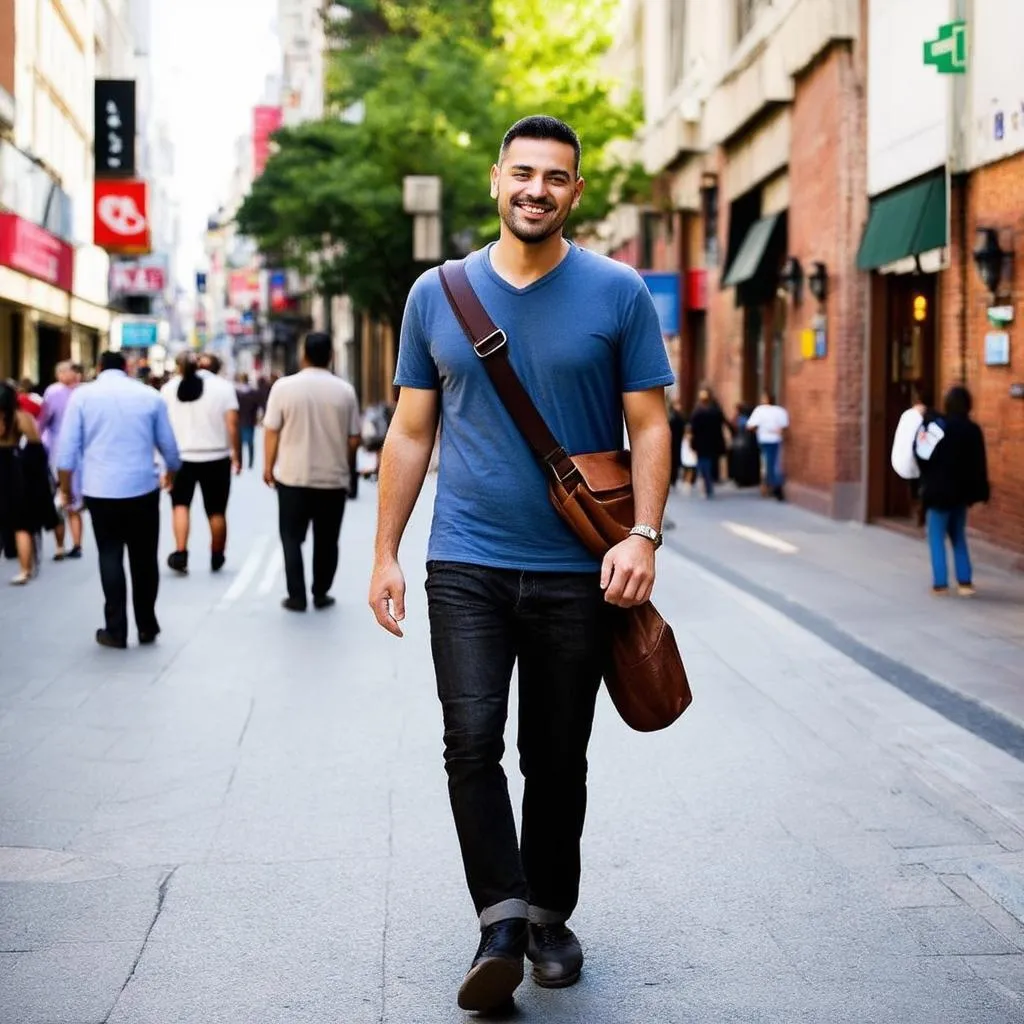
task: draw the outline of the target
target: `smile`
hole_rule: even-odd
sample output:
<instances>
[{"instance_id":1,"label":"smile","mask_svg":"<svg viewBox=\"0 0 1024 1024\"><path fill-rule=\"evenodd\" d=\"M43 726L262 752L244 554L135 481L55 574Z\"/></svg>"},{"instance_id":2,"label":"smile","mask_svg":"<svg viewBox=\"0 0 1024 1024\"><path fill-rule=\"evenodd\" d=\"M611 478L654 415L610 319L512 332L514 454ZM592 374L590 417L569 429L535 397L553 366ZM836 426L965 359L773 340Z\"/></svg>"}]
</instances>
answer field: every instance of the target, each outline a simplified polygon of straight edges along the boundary
<instances>
[{"instance_id":1,"label":"smile","mask_svg":"<svg viewBox=\"0 0 1024 1024\"><path fill-rule=\"evenodd\" d=\"M536 215L540 215L550 211L550 207L527 203L517 203L516 205L528 213Z\"/></svg>"}]
</instances>

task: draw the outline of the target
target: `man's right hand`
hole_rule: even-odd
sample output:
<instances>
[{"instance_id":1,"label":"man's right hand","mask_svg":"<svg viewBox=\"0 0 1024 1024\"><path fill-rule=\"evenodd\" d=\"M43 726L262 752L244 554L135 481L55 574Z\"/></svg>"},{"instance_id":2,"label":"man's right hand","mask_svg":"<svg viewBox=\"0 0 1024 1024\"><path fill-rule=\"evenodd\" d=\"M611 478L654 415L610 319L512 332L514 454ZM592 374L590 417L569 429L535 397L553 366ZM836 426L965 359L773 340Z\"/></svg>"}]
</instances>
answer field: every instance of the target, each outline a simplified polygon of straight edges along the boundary
<instances>
[{"instance_id":1,"label":"man's right hand","mask_svg":"<svg viewBox=\"0 0 1024 1024\"><path fill-rule=\"evenodd\" d=\"M170 472L166 472L162 476L161 483L162 488L166 491L170 491L172 489L174 481L174 474Z\"/></svg>"},{"instance_id":2,"label":"man's right hand","mask_svg":"<svg viewBox=\"0 0 1024 1024\"><path fill-rule=\"evenodd\" d=\"M271 468L264 469L263 480L266 485L271 488L275 488L276 482Z\"/></svg>"},{"instance_id":3,"label":"man's right hand","mask_svg":"<svg viewBox=\"0 0 1024 1024\"><path fill-rule=\"evenodd\" d=\"M370 585L369 604L379 625L397 637L404 635L399 623L405 619L405 601L406 585L403 573L396 558L375 563Z\"/></svg>"}]
</instances>

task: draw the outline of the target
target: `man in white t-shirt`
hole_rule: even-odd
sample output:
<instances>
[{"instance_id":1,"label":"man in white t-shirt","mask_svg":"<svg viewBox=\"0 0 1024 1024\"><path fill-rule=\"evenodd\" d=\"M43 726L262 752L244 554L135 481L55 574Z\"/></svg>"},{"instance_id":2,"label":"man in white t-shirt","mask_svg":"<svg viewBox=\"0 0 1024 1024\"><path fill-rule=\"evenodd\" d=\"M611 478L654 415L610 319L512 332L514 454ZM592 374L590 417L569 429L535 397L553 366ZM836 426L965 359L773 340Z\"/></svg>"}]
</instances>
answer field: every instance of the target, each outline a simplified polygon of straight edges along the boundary
<instances>
[{"instance_id":1,"label":"man in white t-shirt","mask_svg":"<svg viewBox=\"0 0 1024 1024\"><path fill-rule=\"evenodd\" d=\"M762 394L761 403L753 411L746 425L748 430L756 431L758 444L764 459L764 471L765 475L762 493L771 493L780 501L784 500L783 475L780 467L781 453L784 432L790 425L789 415L786 409L780 405L776 404L774 396L766 391Z\"/></svg>"},{"instance_id":2,"label":"man in white t-shirt","mask_svg":"<svg viewBox=\"0 0 1024 1024\"><path fill-rule=\"evenodd\" d=\"M227 534L226 511L230 490L232 469L236 475L241 471L241 451L238 418L239 403L234 386L216 373L220 361L210 355L206 357L213 370L198 368L193 352L185 352L178 359L179 374L161 389L182 458L182 466L172 489L173 525L176 549L168 558L169 567L182 575L188 573L188 541L190 529L190 508L196 488L200 488L211 531L211 571L218 572L224 564Z\"/></svg>"},{"instance_id":3,"label":"man in white t-shirt","mask_svg":"<svg viewBox=\"0 0 1024 1024\"><path fill-rule=\"evenodd\" d=\"M264 417L265 483L278 491L279 529L283 549L288 596L282 602L284 609L299 612L306 611L307 603L302 547L311 522L313 531L312 596L315 609L328 608L336 602L329 594L338 564L338 539L351 480L351 463L361 439L361 417L355 388L329 370L334 348L329 334L311 331L304 340L303 369L297 374L278 380L270 390Z\"/></svg>"}]
</instances>

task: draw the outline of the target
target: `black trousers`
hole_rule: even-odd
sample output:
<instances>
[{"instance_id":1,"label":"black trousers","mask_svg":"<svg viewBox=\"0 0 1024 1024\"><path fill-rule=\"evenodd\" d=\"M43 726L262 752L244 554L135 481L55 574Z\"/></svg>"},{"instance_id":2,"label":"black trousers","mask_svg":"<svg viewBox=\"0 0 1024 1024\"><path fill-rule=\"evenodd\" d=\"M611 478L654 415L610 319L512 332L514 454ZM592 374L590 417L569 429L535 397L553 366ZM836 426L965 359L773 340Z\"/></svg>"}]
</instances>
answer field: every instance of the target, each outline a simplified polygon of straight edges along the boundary
<instances>
[{"instance_id":1,"label":"black trousers","mask_svg":"<svg viewBox=\"0 0 1024 1024\"><path fill-rule=\"evenodd\" d=\"M128 638L127 587L124 566L124 554L127 549L132 585L132 597L136 626L140 633L156 633L159 629L155 612L159 581L158 553L159 537L159 490L148 494L126 499L84 498L92 523L99 556L100 575L105 601L105 625L107 630L119 638Z\"/></svg>"},{"instance_id":2,"label":"black trousers","mask_svg":"<svg viewBox=\"0 0 1024 1024\"><path fill-rule=\"evenodd\" d=\"M604 600L597 573L524 572L447 562L429 562L427 588L432 651L444 722L445 763L451 804L471 896L483 927L505 918L528 917L536 923L560 923L570 918L578 899L581 868L581 843L587 800L587 748L591 732L607 634ZM502 760L511 676L517 660L519 691L518 747L524 783L521 837L518 841Z\"/></svg>"},{"instance_id":3,"label":"black trousers","mask_svg":"<svg viewBox=\"0 0 1024 1024\"><path fill-rule=\"evenodd\" d=\"M346 489L325 489L287 486L277 482L276 487L279 504L279 530L283 549L288 596L297 601L306 602L305 572L301 548L311 522L313 530L312 591L314 598L325 597L332 586L338 563L338 542L347 496Z\"/></svg>"}]
</instances>

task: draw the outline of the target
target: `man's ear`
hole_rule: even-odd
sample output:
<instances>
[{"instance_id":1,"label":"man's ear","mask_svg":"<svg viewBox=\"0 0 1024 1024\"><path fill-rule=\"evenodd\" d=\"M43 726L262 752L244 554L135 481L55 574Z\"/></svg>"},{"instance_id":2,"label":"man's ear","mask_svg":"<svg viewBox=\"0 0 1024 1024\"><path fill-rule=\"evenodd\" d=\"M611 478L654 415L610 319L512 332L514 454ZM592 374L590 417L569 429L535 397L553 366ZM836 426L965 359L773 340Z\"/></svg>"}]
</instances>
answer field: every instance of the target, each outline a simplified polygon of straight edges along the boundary
<instances>
[{"instance_id":1,"label":"man's ear","mask_svg":"<svg viewBox=\"0 0 1024 1024\"><path fill-rule=\"evenodd\" d=\"M580 203L585 187L585 181L581 176L577 181L575 189L575 193L571 208L576 209Z\"/></svg>"},{"instance_id":2,"label":"man's ear","mask_svg":"<svg viewBox=\"0 0 1024 1024\"><path fill-rule=\"evenodd\" d=\"M493 200L498 198L498 185L500 174L500 169L499 165L492 165L490 176L490 196Z\"/></svg>"}]
</instances>

